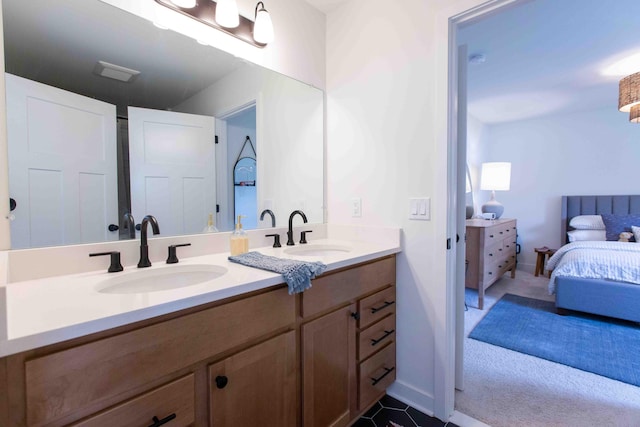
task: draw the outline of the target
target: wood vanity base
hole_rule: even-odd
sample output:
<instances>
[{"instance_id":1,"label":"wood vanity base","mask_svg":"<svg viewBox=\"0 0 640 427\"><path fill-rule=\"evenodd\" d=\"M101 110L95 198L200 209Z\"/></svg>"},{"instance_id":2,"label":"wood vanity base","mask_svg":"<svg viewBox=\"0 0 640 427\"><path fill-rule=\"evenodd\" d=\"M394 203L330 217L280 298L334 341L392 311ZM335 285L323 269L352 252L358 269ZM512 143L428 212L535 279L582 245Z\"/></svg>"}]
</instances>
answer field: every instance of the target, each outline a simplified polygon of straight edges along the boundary
<instances>
[{"instance_id":1,"label":"wood vanity base","mask_svg":"<svg viewBox=\"0 0 640 427\"><path fill-rule=\"evenodd\" d=\"M10 427L71 426L94 427L111 425L144 427L167 421L166 426L240 426L254 420L262 426L346 426L378 400L395 378L395 255L327 273L314 280L313 287L302 294L290 296L285 286L281 285L10 356L0 359L0 425Z\"/></svg>"}]
</instances>

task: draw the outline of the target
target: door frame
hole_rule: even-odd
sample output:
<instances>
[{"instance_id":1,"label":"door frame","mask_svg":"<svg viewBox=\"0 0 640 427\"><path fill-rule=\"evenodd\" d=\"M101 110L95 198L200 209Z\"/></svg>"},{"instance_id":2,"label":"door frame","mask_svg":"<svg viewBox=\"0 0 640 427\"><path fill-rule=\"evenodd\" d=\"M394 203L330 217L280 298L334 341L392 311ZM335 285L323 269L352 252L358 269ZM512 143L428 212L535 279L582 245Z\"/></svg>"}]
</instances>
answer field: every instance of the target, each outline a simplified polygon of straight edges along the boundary
<instances>
[{"instance_id":1,"label":"door frame","mask_svg":"<svg viewBox=\"0 0 640 427\"><path fill-rule=\"evenodd\" d=\"M458 89L457 85L458 73L458 64L457 29L464 24L469 24L505 10L505 8L533 0L491 0L460 13L448 15L447 30L448 37L446 70L447 80L447 120L446 124L447 140L447 212L446 221L447 237L454 239L458 231L456 225L459 210L464 210L466 206L457 204L458 150ZM463 379L456 379L456 359L460 367L463 363L463 349L455 344L464 340L464 328L457 319L464 319L464 280L459 280L458 271L464 272L464 267L459 265L456 245L452 245L453 250L446 251L446 315L444 328L446 339L440 342L441 348L436 350L436 354L443 354L448 363L444 363L444 369L441 375L436 374L435 391L440 390L444 393L435 392L434 405L434 412L437 417L444 420L448 419L455 413L455 392L456 384L463 385Z\"/></svg>"}]
</instances>

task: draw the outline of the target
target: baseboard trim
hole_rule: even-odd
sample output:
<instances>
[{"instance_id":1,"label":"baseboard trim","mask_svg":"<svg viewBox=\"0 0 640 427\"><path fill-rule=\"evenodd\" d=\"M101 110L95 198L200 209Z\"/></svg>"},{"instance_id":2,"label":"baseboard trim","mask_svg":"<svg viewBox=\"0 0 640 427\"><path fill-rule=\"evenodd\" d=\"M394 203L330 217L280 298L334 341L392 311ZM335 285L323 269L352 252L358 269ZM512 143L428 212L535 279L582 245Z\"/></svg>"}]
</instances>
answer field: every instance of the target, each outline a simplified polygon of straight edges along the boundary
<instances>
[{"instance_id":1,"label":"baseboard trim","mask_svg":"<svg viewBox=\"0 0 640 427\"><path fill-rule=\"evenodd\" d=\"M418 389L402 381L396 380L387 390L387 394L432 417L434 416L433 407L434 409L434 397L423 390Z\"/></svg>"},{"instance_id":2,"label":"baseboard trim","mask_svg":"<svg viewBox=\"0 0 640 427\"><path fill-rule=\"evenodd\" d=\"M448 421L451 422L461 427L490 427L490 426L476 419L464 414L454 410L454 413Z\"/></svg>"}]
</instances>

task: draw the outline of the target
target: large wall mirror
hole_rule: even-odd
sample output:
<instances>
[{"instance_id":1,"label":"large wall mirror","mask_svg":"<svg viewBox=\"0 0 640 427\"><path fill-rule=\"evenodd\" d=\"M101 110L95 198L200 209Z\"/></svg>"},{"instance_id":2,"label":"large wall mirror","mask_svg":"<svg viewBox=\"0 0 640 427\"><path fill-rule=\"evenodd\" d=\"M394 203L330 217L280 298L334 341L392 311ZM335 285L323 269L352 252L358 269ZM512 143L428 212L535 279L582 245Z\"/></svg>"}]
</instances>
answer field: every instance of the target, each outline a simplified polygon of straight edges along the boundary
<instances>
[{"instance_id":1,"label":"large wall mirror","mask_svg":"<svg viewBox=\"0 0 640 427\"><path fill-rule=\"evenodd\" d=\"M271 226L270 216L259 221L260 212L269 208L275 215L278 226L285 225L291 211L302 208L311 223L323 223L323 94L320 90L198 42L192 38L155 26L149 21L98 0L3 0L9 163L9 195L16 202L11 225L11 249L76 244L134 238L123 218L130 212L138 223L149 213L158 219L162 236L189 234L211 231L208 221L213 216L217 230L228 231L234 227L234 214L252 218L251 227L264 228ZM234 168L248 137L252 142L255 153L254 203L235 203Z\"/></svg>"}]
</instances>

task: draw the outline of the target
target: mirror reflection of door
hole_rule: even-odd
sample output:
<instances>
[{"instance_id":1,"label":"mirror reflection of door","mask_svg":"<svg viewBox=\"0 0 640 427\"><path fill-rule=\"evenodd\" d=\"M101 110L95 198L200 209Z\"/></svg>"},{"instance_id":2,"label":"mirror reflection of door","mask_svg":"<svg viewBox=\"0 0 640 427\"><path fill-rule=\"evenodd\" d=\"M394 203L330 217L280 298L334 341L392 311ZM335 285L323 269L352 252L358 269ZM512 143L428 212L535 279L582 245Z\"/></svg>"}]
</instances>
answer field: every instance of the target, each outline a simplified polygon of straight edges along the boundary
<instances>
[{"instance_id":1,"label":"mirror reflection of door","mask_svg":"<svg viewBox=\"0 0 640 427\"><path fill-rule=\"evenodd\" d=\"M146 214L155 216L159 223L161 235L165 236L200 233L207 224L208 216L216 212L215 132L215 117L138 108L128 107L132 213L138 224Z\"/></svg>"},{"instance_id":2,"label":"mirror reflection of door","mask_svg":"<svg viewBox=\"0 0 640 427\"><path fill-rule=\"evenodd\" d=\"M229 193L233 216L232 224L236 222L238 215L242 215L243 228L254 229L258 227L258 193L260 182L257 181L257 151L258 147L256 141L256 107L255 103L224 117L226 128L227 160L230 179Z\"/></svg>"},{"instance_id":3,"label":"mirror reflection of door","mask_svg":"<svg viewBox=\"0 0 640 427\"><path fill-rule=\"evenodd\" d=\"M116 193L116 106L104 102L6 73L5 78L6 84L10 196L17 201L11 226L12 249L118 240L117 224L118 220Z\"/></svg>"},{"instance_id":4,"label":"mirror reflection of door","mask_svg":"<svg viewBox=\"0 0 640 427\"><path fill-rule=\"evenodd\" d=\"M234 170L234 209L236 217L239 215L243 216L242 222L244 227L249 228L257 228L257 203L256 180L256 158L244 157L237 161Z\"/></svg>"}]
</instances>

